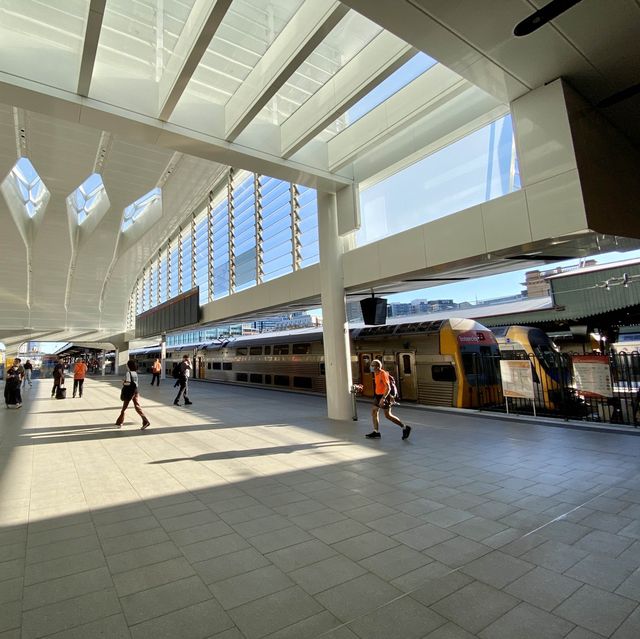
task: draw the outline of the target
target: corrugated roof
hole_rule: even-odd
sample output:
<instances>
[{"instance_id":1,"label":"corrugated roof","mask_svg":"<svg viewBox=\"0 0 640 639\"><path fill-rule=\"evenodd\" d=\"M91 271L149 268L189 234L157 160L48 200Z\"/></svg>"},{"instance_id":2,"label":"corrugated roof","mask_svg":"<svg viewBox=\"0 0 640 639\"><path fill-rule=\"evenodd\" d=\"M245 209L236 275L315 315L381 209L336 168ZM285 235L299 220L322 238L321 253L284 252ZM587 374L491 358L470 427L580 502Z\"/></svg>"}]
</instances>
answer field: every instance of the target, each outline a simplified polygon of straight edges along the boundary
<instances>
[{"instance_id":1,"label":"corrugated roof","mask_svg":"<svg viewBox=\"0 0 640 639\"><path fill-rule=\"evenodd\" d=\"M634 259L632 260L628 260L608 263L606 264L597 264L592 266L580 268L575 270L548 276L544 279L549 279L549 280L562 278L573 277L587 273L596 272L613 268L625 268L628 266L640 265L640 259Z\"/></svg>"}]
</instances>

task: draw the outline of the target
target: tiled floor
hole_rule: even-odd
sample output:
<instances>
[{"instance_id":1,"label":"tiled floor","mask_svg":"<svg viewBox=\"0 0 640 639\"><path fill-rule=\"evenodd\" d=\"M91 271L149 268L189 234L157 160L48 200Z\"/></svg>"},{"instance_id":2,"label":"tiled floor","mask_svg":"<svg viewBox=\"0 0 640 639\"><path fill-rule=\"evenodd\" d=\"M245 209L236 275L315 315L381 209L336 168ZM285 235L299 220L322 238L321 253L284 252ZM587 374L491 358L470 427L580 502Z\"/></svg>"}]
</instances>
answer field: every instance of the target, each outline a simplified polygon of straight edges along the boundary
<instances>
[{"instance_id":1,"label":"tiled floor","mask_svg":"<svg viewBox=\"0 0 640 639\"><path fill-rule=\"evenodd\" d=\"M158 389L144 385L142 403L153 426L143 433L134 411L122 431L113 427L119 404L116 382L87 380L84 399L49 399L49 384L34 383L21 409L0 411L0 639L125 637L247 639L271 638L526 639L638 639L640 633L640 437L577 431L438 412L397 409L414 427L410 440L401 442L400 429L383 420L381 441L362 437L370 428L367 406L360 405L360 422L330 422L322 398L193 383L193 407L173 407L171 379Z\"/></svg>"}]
</instances>

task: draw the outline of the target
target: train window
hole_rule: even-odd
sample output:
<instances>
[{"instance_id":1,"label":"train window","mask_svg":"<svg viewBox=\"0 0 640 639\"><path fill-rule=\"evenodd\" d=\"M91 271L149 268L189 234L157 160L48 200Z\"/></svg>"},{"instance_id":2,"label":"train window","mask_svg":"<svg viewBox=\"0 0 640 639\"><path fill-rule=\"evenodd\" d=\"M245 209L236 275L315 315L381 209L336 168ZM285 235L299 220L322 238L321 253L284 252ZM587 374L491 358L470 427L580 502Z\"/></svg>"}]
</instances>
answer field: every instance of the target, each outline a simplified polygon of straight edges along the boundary
<instances>
[{"instance_id":1,"label":"train window","mask_svg":"<svg viewBox=\"0 0 640 639\"><path fill-rule=\"evenodd\" d=\"M289 386L289 378L288 376L280 375L274 375L274 383L275 385L284 386Z\"/></svg>"},{"instance_id":2,"label":"train window","mask_svg":"<svg viewBox=\"0 0 640 639\"><path fill-rule=\"evenodd\" d=\"M241 382L246 382L248 381L248 377L247 373L236 373L236 381Z\"/></svg>"},{"instance_id":3,"label":"train window","mask_svg":"<svg viewBox=\"0 0 640 639\"><path fill-rule=\"evenodd\" d=\"M225 371L232 370L232 363L230 362L223 362L222 366L222 370L227 370Z\"/></svg>"},{"instance_id":4,"label":"train window","mask_svg":"<svg viewBox=\"0 0 640 639\"><path fill-rule=\"evenodd\" d=\"M407 375L411 375L412 373L411 360L411 356L408 354L404 354L402 357L402 362L403 374Z\"/></svg>"},{"instance_id":5,"label":"train window","mask_svg":"<svg viewBox=\"0 0 640 639\"><path fill-rule=\"evenodd\" d=\"M221 368L221 362L217 362L213 361L211 365L213 370L220 370Z\"/></svg>"},{"instance_id":6,"label":"train window","mask_svg":"<svg viewBox=\"0 0 640 639\"><path fill-rule=\"evenodd\" d=\"M312 389L312 378L308 377L302 377L294 376L293 381L293 385L295 388L299 388Z\"/></svg>"},{"instance_id":7,"label":"train window","mask_svg":"<svg viewBox=\"0 0 640 639\"><path fill-rule=\"evenodd\" d=\"M260 383L261 385L263 377L262 374L258 374L252 373L249 378L250 382L253 383Z\"/></svg>"},{"instance_id":8,"label":"train window","mask_svg":"<svg viewBox=\"0 0 640 639\"><path fill-rule=\"evenodd\" d=\"M266 384L270 384L272 383L272 379L270 374L266 374L264 377L264 383Z\"/></svg>"},{"instance_id":9,"label":"train window","mask_svg":"<svg viewBox=\"0 0 640 639\"><path fill-rule=\"evenodd\" d=\"M211 370L211 362L208 362L207 365L207 369L210 370Z\"/></svg>"},{"instance_id":10,"label":"train window","mask_svg":"<svg viewBox=\"0 0 640 639\"><path fill-rule=\"evenodd\" d=\"M289 353L289 345L287 344L277 344L273 346L273 354L276 355L288 355Z\"/></svg>"},{"instance_id":11,"label":"train window","mask_svg":"<svg viewBox=\"0 0 640 639\"><path fill-rule=\"evenodd\" d=\"M250 347L249 354L252 355L262 355L262 347L260 346L252 346L254 347Z\"/></svg>"},{"instance_id":12,"label":"train window","mask_svg":"<svg viewBox=\"0 0 640 639\"><path fill-rule=\"evenodd\" d=\"M292 354L309 354L311 351L311 343L301 343L297 344L292 344Z\"/></svg>"},{"instance_id":13,"label":"train window","mask_svg":"<svg viewBox=\"0 0 640 639\"><path fill-rule=\"evenodd\" d=\"M270 355L271 353L271 346L268 345L264 347L264 354L266 355Z\"/></svg>"},{"instance_id":14,"label":"train window","mask_svg":"<svg viewBox=\"0 0 640 639\"><path fill-rule=\"evenodd\" d=\"M325 364L324 362L320 362L320 374L321 376L325 376Z\"/></svg>"},{"instance_id":15,"label":"train window","mask_svg":"<svg viewBox=\"0 0 640 639\"><path fill-rule=\"evenodd\" d=\"M440 382L456 382L456 375L454 366L450 365L433 365L431 371L432 369L432 380Z\"/></svg>"},{"instance_id":16,"label":"train window","mask_svg":"<svg viewBox=\"0 0 640 639\"><path fill-rule=\"evenodd\" d=\"M236 356L246 356L247 354L247 347L239 347L235 349L235 352Z\"/></svg>"}]
</instances>

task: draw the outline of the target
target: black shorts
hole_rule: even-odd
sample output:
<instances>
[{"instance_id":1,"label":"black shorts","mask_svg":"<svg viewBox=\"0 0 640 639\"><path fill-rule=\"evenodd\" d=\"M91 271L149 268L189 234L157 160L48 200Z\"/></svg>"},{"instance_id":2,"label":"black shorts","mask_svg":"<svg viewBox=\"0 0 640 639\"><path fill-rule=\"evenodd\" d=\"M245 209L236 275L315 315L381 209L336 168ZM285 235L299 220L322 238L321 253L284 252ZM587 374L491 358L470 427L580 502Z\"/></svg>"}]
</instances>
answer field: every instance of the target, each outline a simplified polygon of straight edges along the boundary
<instances>
[{"instance_id":1,"label":"black shorts","mask_svg":"<svg viewBox=\"0 0 640 639\"><path fill-rule=\"evenodd\" d=\"M382 400L384 396L383 394L375 394L374 397L374 406L385 409L390 407L390 402L388 398L383 401L381 406L380 401L381 400Z\"/></svg>"}]
</instances>

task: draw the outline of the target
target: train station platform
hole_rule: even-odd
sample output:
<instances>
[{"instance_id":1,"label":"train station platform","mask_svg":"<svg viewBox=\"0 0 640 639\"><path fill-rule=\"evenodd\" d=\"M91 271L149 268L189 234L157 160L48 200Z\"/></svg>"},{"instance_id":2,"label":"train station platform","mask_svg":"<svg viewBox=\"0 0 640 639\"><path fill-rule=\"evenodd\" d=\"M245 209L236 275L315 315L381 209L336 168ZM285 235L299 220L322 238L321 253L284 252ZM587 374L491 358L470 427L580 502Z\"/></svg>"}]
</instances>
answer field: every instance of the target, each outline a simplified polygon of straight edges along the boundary
<instances>
[{"instance_id":1,"label":"train station platform","mask_svg":"<svg viewBox=\"0 0 640 639\"><path fill-rule=\"evenodd\" d=\"M324 398L193 382L191 407L173 407L173 379L151 389L143 376L141 403L152 425L145 432L131 407L122 430L113 426L120 409L118 380L88 379L82 399L51 400L49 381L38 382L24 392L23 408L0 411L0 639L124 637L246 639L362 638L367 639L555 639L638 639L640 630L640 438L621 434L579 431L468 415L396 409L413 427L410 439L402 442L399 428L381 419L381 440L365 440L371 417L361 404L359 422L328 421Z\"/></svg>"}]
</instances>

